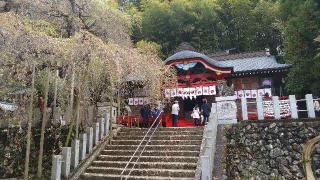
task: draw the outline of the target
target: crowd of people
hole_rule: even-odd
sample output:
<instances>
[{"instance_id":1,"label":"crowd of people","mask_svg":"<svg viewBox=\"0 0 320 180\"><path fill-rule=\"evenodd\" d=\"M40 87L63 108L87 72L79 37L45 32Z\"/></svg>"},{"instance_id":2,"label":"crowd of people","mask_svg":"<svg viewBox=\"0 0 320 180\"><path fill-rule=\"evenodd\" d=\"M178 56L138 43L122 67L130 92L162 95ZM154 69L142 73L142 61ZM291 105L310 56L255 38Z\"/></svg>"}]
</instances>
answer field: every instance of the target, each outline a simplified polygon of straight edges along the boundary
<instances>
[{"instance_id":1,"label":"crowd of people","mask_svg":"<svg viewBox=\"0 0 320 180\"><path fill-rule=\"evenodd\" d=\"M161 111L161 107L154 105L144 105L140 110L140 114L142 118L142 127L144 128L148 128L149 126L149 117L151 117L151 122L150 122L155 128L157 125L158 124L153 122L157 119Z\"/></svg>"}]
</instances>

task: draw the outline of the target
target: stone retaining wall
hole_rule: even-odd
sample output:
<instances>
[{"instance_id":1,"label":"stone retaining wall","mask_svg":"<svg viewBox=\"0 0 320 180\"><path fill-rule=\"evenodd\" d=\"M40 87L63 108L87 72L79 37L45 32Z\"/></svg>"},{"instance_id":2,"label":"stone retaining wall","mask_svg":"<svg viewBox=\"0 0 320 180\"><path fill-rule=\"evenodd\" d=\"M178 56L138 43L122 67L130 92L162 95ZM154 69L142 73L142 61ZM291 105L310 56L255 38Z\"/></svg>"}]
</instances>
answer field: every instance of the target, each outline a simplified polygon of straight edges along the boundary
<instances>
[{"instance_id":1,"label":"stone retaining wall","mask_svg":"<svg viewBox=\"0 0 320 180\"><path fill-rule=\"evenodd\" d=\"M291 179L303 179L304 175L302 157L303 146L306 141L320 135L320 121L316 122L284 122L262 123L246 123L233 125L226 129L226 134L227 142L225 156L226 176L230 179L244 179L248 178L269 179L276 179L280 178ZM319 163L320 151L319 145L312 157L314 170L319 178L320 176Z\"/></svg>"}]
</instances>

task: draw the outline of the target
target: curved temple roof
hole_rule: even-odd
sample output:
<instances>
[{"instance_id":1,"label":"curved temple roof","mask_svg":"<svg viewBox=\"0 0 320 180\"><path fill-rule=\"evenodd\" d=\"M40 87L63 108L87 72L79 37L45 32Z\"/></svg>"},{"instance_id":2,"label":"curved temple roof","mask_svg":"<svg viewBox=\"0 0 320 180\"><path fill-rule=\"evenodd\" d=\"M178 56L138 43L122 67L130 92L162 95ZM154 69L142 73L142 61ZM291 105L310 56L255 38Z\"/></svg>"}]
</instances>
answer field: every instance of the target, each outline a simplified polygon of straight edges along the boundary
<instances>
[{"instance_id":1,"label":"curved temple roof","mask_svg":"<svg viewBox=\"0 0 320 180\"><path fill-rule=\"evenodd\" d=\"M170 63L176 60L190 59L195 58L200 58L204 60L210 64L217 67L226 68L233 68L229 66L226 66L215 60L214 60L207 56L203 54L197 52L186 50L182 51L181 51L167 58L164 62L166 64Z\"/></svg>"},{"instance_id":2,"label":"curved temple roof","mask_svg":"<svg viewBox=\"0 0 320 180\"><path fill-rule=\"evenodd\" d=\"M219 61L211 58L203 54L192 51L181 51L171 56L164 61L166 65L167 64L177 60L189 59L196 58L200 58L204 60L210 64L217 67L226 68L233 68L233 72L236 73L246 72L251 71L272 70L277 69L286 69L291 67L291 65L287 64L279 64L274 56L269 56L265 55L253 57L240 57L236 59L225 60L221 60Z\"/></svg>"}]
</instances>

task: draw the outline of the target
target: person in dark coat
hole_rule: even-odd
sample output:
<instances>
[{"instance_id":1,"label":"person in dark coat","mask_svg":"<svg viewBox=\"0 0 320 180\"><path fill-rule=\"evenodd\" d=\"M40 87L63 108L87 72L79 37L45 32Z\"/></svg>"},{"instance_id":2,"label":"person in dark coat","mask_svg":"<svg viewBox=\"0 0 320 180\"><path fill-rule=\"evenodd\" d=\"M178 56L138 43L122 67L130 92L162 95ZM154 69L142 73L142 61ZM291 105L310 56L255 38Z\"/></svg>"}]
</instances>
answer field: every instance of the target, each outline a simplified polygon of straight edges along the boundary
<instances>
[{"instance_id":1,"label":"person in dark coat","mask_svg":"<svg viewBox=\"0 0 320 180\"><path fill-rule=\"evenodd\" d=\"M154 107L151 112L152 124L154 122L160 113L160 110L156 107ZM155 127L157 126L157 123L156 123L152 126Z\"/></svg>"},{"instance_id":2,"label":"person in dark coat","mask_svg":"<svg viewBox=\"0 0 320 180\"><path fill-rule=\"evenodd\" d=\"M206 99L203 99L203 104L201 106L201 111L204 118L204 120L203 120L206 125L208 123L211 110L210 106L208 105L210 104L208 104Z\"/></svg>"},{"instance_id":3,"label":"person in dark coat","mask_svg":"<svg viewBox=\"0 0 320 180\"><path fill-rule=\"evenodd\" d=\"M142 106L142 108L140 109L140 113L143 120L143 124L142 127L144 128L148 128L148 124L149 110L147 106L146 105Z\"/></svg>"}]
</instances>

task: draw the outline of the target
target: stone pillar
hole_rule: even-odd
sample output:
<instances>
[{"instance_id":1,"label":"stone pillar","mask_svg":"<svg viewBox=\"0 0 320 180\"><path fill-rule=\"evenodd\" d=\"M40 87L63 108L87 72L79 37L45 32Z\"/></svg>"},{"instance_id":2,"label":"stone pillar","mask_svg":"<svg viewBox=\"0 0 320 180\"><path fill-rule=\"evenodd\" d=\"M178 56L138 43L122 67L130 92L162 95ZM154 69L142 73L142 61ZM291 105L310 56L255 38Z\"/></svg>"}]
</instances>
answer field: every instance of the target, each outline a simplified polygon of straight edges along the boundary
<instances>
[{"instance_id":1,"label":"stone pillar","mask_svg":"<svg viewBox=\"0 0 320 180\"><path fill-rule=\"evenodd\" d=\"M71 147L62 147L62 155L63 159L62 166L62 175L65 179L66 178L68 177L70 173L71 159Z\"/></svg>"},{"instance_id":2,"label":"stone pillar","mask_svg":"<svg viewBox=\"0 0 320 180\"><path fill-rule=\"evenodd\" d=\"M280 109L279 98L278 96L273 96L272 99L273 102L274 116L275 119L281 119L280 113Z\"/></svg>"},{"instance_id":3,"label":"stone pillar","mask_svg":"<svg viewBox=\"0 0 320 180\"><path fill-rule=\"evenodd\" d=\"M242 114L243 121L244 120L248 120L248 116L247 105L247 99L244 97L242 97L241 100Z\"/></svg>"},{"instance_id":4,"label":"stone pillar","mask_svg":"<svg viewBox=\"0 0 320 180\"><path fill-rule=\"evenodd\" d=\"M97 124L96 122L93 130L94 134L94 140L93 143L95 147L99 142L99 131L100 127L99 129L99 124L97 121Z\"/></svg>"},{"instance_id":5,"label":"stone pillar","mask_svg":"<svg viewBox=\"0 0 320 180\"><path fill-rule=\"evenodd\" d=\"M79 147L80 143L79 140L76 139L72 141L71 159L71 168L72 166L74 170L78 165L79 163Z\"/></svg>"},{"instance_id":6,"label":"stone pillar","mask_svg":"<svg viewBox=\"0 0 320 180\"><path fill-rule=\"evenodd\" d=\"M93 128L91 127L87 127L87 152L90 153L93 147Z\"/></svg>"},{"instance_id":7,"label":"stone pillar","mask_svg":"<svg viewBox=\"0 0 320 180\"><path fill-rule=\"evenodd\" d=\"M289 95L290 108L291 112L291 118L294 119L298 119L298 114L297 103L295 95Z\"/></svg>"},{"instance_id":8,"label":"stone pillar","mask_svg":"<svg viewBox=\"0 0 320 180\"><path fill-rule=\"evenodd\" d=\"M263 100L261 96L258 96L256 100L257 110L258 120L264 120L264 113L263 104Z\"/></svg>"},{"instance_id":9,"label":"stone pillar","mask_svg":"<svg viewBox=\"0 0 320 180\"><path fill-rule=\"evenodd\" d=\"M87 146L87 134L85 133L83 134L81 134L80 141L80 161L84 160L86 156L87 149L86 144Z\"/></svg>"},{"instance_id":10,"label":"stone pillar","mask_svg":"<svg viewBox=\"0 0 320 180\"><path fill-rule=\"evenodd\" d=\"M51 177L51 180L61 180L61 170L62 156L60 155L54 155L52 161Z\"/></svg>"},{"instance_id":11,"label":"stone pillar","mask_svg":"<svg viewBox=\"0 0 320 180\"><path fill-rule=\"evenodd\" d=\"M211 169L210 168L209 157L207 156L202 156L200 157L201 163L201 180L211 180L212 178L210 177L210 173Z\"/></svg>"},{"instance_id":12,"label":"stone pillar","mask_svg":"<svg viewBox=\"0 0 320 180\"><path fill-rule=\"evenodd\" d=\"M100 139L102 139L104 137L105 133L105 121L103 117L102 117L100 121Z\"/></svg>"},{"instance_id":13,"label":"stone pillar","mask_svg":"<svg viewBox=\"0 0 320 180\"><path fill-rule=\"evenodd\" d=\"M307 108L308 116L310 118L315 118L315 112L313 98L312 94L306 94L305 96Z\"/></svg>"},{"instance_id":14,"label":"stone pillar","mask_svg":"<svg viewBox=\"0 0 320 180\"><path fill-rule=\"evenodd\" d=\"M109 134L109 123L110 119L108 115L106 113L105 116L104 115L106 121L105 122L105 133L107 137Z\"/></svg>"}]
</instances>

